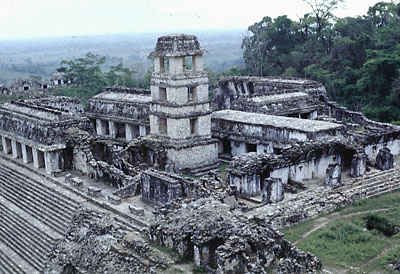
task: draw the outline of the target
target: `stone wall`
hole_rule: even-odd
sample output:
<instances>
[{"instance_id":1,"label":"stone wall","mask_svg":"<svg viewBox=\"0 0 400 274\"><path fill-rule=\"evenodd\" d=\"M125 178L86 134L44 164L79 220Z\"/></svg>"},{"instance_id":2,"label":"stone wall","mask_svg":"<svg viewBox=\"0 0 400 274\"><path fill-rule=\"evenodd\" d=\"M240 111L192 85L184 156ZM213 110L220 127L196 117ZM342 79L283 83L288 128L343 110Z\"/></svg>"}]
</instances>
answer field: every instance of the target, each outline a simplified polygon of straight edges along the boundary
<instances>
[{"instance_id":1,"label":"stone wall","mask_svg":"<svg viewBox=\"0 0 400 274\"><path fill-rule=\"evenodd\" d=\"M229 184L235 187L239 194L246 196L252 196L260 194L266 178L273 178L280 179L285 186L291 181L300 183L308 179L324 179L326 175L326 171L331 164L342 164L342 159L344 152L352 155L356 153L355 149L338 142L323 143L315 142L298 144L284 150L278 155L250 153L234 157L228 169L229 177Z\"/></svg>"},{"instance_id":2,"label":"stone wall","mask_svg":"<svg viewBox=\"0 0 400 274\"><path fill-rule=\"evenodd\" d=\"M317 98L321 95L326 95L326 89L322 84L317 82L303 79L270 77L248 77L236 76L234 77L227 77L220 80L218 84L218 88L214 91L212 106L214 110L229 109L236 104L236 102L239 98L278 94L294 92L304 92L316 97Z\"/></svg>"},{"instance_id":3,"label":"stone wall","mask_svg":"<svg viewBox=\"0 0 400 274\"><path fill-rule=\"evenodd\" d=\"M150 228L149 236L152 241L160 245L175 249L182 257L193 260L197 266L203 266L211 272L224 273L263 273L267 270L280 273L303 273L316 271L321 268L321 262L313 255L300 251L287 241L283 239L283 235L273 229L265 222L259 219L248 219L237 212L232 212L229 205L210 199L200 199L159 218Z\"/></svg>"}]
</instances>

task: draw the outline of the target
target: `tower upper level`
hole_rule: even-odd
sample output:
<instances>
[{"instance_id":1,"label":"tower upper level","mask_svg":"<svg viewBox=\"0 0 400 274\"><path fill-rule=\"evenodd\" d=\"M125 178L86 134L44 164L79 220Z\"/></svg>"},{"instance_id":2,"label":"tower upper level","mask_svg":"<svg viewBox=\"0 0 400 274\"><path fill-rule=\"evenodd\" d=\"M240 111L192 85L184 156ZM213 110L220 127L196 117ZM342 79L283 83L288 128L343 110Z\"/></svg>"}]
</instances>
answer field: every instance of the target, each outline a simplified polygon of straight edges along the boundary
<instances>
[{"instance_id":1,"label":"tower upper level","mask_svg":"<svg viewBox=\"0 0 400 274\"><path fill-rule=\"evenodd\" d=\"M180 35L173 35L163 36L158 39L155 49L149 56L154 59L154 74L160 74L173 76L178 75L194 73L200 73L204 71L202 57L204 52L201 48L196 36L192 35L178 34Z\"/></svg>"}]
</instances>

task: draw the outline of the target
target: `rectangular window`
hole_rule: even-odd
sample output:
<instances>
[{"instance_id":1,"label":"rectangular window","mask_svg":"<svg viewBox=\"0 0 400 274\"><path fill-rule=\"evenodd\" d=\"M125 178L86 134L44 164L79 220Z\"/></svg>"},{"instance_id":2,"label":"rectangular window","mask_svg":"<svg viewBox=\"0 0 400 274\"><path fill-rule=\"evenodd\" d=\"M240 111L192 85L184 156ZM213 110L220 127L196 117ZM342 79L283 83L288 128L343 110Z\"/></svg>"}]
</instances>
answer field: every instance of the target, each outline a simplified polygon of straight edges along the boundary
<instances>
[{"instance_id":1,"label":"rectangular window","mask_svg":"<svg viewBox=\"0 0 400 274\"><path fill-rule=\"evenodd\" d=\"M198 119L196 118L192 118L194 119L190 119L190 129L191 135L197 135L198 133Z\"/></svg>"},{"instance_id":2,"label":"rectangular window","mask_svg":"<svg viewBox=\"0 0 400 274\"><path fill-rule=\"evenodd\" d=\"M159 133L163 135L167 135L167 119L165 118L159 118Z\"/></svg>"},{"instance_id":3,"label":"rectangular window","mask_svg":"<svg viewBox=\"0 0 400 274\"><path fill-rule=\"evenodd\" d=\"M165 73L169 72L169 59L165 57L160 57L160 71L161 73Z\"/></svg>"},{"instance_id":4,"label":"rectangular window","mask_svg":"<svg viewBox=\"0 0 400 274\"><path fill-rule=\"evenodd\" d=\"M159 100L162 102L166 102L167 100L167 92L166 88L160 87L159 90Z\"/></svg>"},{"instance_id":5,"label":"rectangular window","mask_svg":"<svg viewBox=\"0 0 400 274\"><path fill-rule=\"evenodd\" d=\"M197 88L195 87L188 87L188 102L197 102Z\"/></svg>"},{"instance_id":6,"label":"rectangular window","mask_svg":"<svg viewBox=\"0 0 400 274\"><path fill-rule=\"evenodd\" d=\"M195 57L191 56L186 56L184 59L184 70L188 70L189 71L193 70L193 58Z\"/></svg>"}]
</instances>

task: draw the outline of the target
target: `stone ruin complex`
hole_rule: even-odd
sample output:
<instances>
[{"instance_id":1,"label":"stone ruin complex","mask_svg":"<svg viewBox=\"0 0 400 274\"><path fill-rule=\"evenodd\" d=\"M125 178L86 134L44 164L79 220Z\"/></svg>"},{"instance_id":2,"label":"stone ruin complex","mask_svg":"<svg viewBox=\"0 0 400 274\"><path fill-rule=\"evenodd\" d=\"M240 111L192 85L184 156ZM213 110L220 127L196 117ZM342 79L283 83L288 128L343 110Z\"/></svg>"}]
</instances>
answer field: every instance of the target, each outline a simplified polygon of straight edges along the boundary
<instances>
[{"instance_id":1,"label":"stone ruin complex","mask_svg":"<svg viewBox=\"0 0 400 274\"><path fill-rule=\"evenodd\" d=\"M279 229L325 212L330 212L360 199L368 198L400 188L400 172L396 163L400 150L400 127L372 121L357 112L350 111L329 100L323 85L312 80L272 77L229 77L220 79L217 89L209 93L208 78L202 60L204 52L194 35L171 35L159 38L154 51L149 56L155 61L150 90L112 87L95 96L83 107L78 100L64 97L47 97L3 103L0 108L0 131L2 150L0 157L0 209L5 221L0 223L0 273L162 273L191 272L196 265L211 273L306 273L321 270L321 262L313 255L301 251L285 239ZM52 84L63 84L59 76Z\"/></svg>"}]
</instances>

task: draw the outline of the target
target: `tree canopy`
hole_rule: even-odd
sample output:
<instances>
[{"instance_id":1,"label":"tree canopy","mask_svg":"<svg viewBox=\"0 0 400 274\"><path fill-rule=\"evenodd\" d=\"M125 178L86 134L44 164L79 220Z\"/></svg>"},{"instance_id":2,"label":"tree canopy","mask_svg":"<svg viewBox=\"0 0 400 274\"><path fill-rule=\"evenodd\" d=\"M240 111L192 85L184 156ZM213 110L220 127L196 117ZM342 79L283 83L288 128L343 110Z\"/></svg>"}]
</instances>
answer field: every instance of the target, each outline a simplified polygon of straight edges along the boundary
<instances>
[{"instance_id":1,"label":"tree canopy","mask_svg":"<svg viewBox=\"0 0 400 274\"><path fill-rule=\"evenodd\" d=\"M391 121L400 120L400 96L399 92L400 72L400 4L380 2L369 8L367 15L356 17L336 18L332 12L340 6L341 0L304 0L310 7L310 12L297 20L293 20L284 15L274 18L266 17L248 28L248 34L243 40L244 59L247 73L260 76L273 75L283 75L309 78L323 82L332 98L355 110L363 110L369 117L383 121Z\"/></svg>"}]
</instances>

